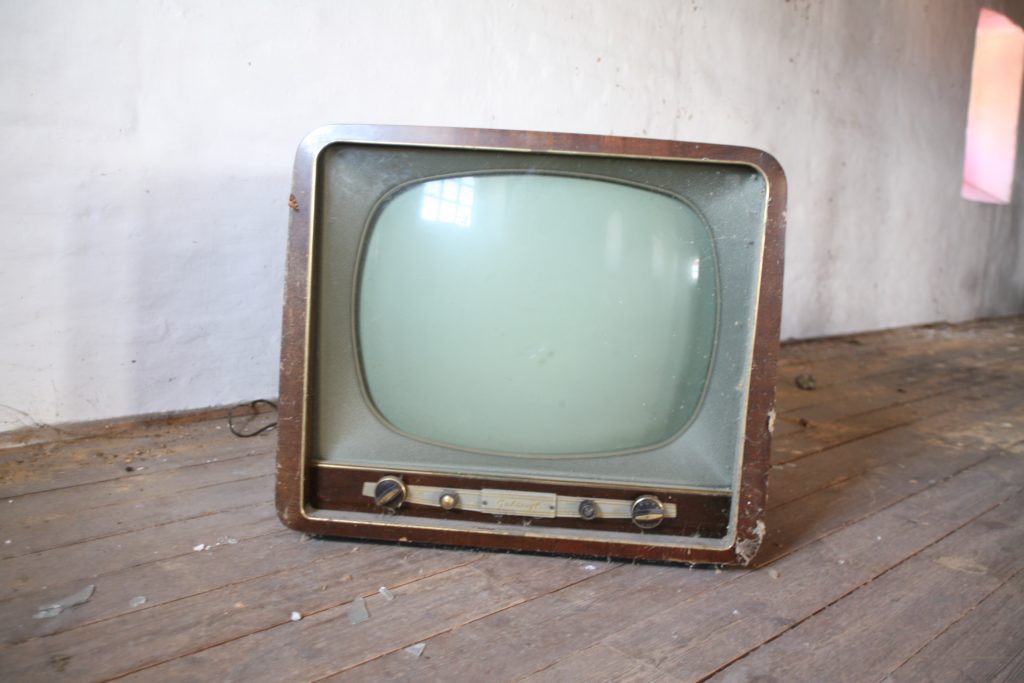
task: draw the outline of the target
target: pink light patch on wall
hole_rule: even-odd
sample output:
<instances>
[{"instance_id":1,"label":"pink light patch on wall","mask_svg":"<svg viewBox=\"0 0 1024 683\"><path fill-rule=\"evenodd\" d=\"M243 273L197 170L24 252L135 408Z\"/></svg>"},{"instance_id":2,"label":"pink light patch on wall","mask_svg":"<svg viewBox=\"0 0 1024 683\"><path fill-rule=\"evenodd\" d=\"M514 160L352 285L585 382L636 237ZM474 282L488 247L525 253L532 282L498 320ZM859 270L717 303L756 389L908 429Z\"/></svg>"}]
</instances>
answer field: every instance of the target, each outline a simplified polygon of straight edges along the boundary
<instances>
[{"instance_id":1,"label":"pink light patch on wall","mask_svg":"<svg viewBox=\"0 0 1024 683\"><path fill-rule=\"evenodd\" d=\"M1010 202L1014 173L1022 77L1024 73L1024 30L1003 15L983 8L979 18L974 56L966 139L962 197L976 201L1001 204Z\"/></svg>"}]
</instances>

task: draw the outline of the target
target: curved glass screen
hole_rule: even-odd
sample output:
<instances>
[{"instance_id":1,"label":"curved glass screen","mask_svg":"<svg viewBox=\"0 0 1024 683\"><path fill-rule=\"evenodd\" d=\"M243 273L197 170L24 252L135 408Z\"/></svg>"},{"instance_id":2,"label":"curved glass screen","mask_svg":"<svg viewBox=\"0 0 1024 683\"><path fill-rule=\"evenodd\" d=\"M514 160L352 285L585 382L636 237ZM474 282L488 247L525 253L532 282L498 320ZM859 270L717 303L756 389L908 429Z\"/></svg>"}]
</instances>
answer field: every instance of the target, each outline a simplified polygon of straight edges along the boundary
<instances>
[{"instance_id":1,"label":"curved glass screen","mask_svg":"<svg viewBox=\"0 0 1024 683\"><path fill-rule=\"evenodd\" d=\"M584 177L500 173L438 179L411 184L391 196L376 213L365 244L358 294L357 336L364 386L379 415L396 430L423 440L476 451L508 455L573 456L614 453L650 447L670 439L685 429L700 407L716 337L718 299L716 261L710 233L702 218L680 198L641 187Z\"/></svg>"}]
</instances>

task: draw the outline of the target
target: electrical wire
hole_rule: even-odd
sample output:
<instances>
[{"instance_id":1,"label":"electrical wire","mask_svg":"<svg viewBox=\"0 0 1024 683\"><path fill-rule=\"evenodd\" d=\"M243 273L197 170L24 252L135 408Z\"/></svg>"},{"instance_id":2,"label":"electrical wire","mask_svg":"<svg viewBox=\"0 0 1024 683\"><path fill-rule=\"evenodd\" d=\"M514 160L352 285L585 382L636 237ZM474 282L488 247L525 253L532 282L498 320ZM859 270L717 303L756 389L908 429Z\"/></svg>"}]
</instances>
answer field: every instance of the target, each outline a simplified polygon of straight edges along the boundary
<instances>
[{"instance_id":1,"label":"electrical wire","mask_svg":"<svg viewBox=\"0 0 1024 683\"><path fill-rule=\"evenodd\" d=\"M227 418L229 429L234 436L242 438L248 438L257 436L277 428L278 422L275 421L260 428L252 432L243 432L236 428L234 421L237 417L235 413L239 408L250 407L251 414L243 426L243 428L249 425L261 413L259 409L260 404L269 406L276 412L278 408L277 404L272 401L265 399L257 399L248 403L239 404L230 410Z\"/></svg>"}]
</instances>

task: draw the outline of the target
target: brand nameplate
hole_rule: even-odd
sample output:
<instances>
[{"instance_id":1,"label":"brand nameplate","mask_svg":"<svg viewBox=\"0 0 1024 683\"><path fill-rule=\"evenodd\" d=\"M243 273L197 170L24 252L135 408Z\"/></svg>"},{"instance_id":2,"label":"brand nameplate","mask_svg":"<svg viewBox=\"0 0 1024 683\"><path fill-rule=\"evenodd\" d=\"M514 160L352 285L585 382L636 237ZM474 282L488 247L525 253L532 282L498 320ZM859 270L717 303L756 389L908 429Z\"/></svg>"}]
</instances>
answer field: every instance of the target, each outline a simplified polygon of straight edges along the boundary
<instances>
[{"instance_id":1,"label":"brand nameplate","mask_svg":"<svg viewBox=\"0 0 1024 683\"><path fill-rule=\"evenodd\" d=\"M557 513L557 494L551 493L482 489L480 493L480 511L501 515L513 515L555 518Z\"/></svg>"}]
</instances>

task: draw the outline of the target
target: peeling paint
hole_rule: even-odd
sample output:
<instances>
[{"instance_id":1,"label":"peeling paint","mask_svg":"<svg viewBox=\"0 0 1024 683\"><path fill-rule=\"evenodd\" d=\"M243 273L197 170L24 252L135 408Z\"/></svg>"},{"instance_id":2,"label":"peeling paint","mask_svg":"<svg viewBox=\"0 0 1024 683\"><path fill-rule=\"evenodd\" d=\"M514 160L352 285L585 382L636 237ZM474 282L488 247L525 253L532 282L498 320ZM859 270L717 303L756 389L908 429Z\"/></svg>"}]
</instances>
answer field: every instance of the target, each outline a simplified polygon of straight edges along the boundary
<instances>
[{"instance_id":1,"label":"peeling paint","mask_svg":"<svg viewBox=\"0 0 1024 683\"><path fill-rule=\"evenodd\" d=\"M759 550L764 538L766 531L766 526L763 520L757 520L754 531L755 537L745 539L737 543L736 548L736 553L742 565L749 565Z\"/></svg>"}]
</instances>

